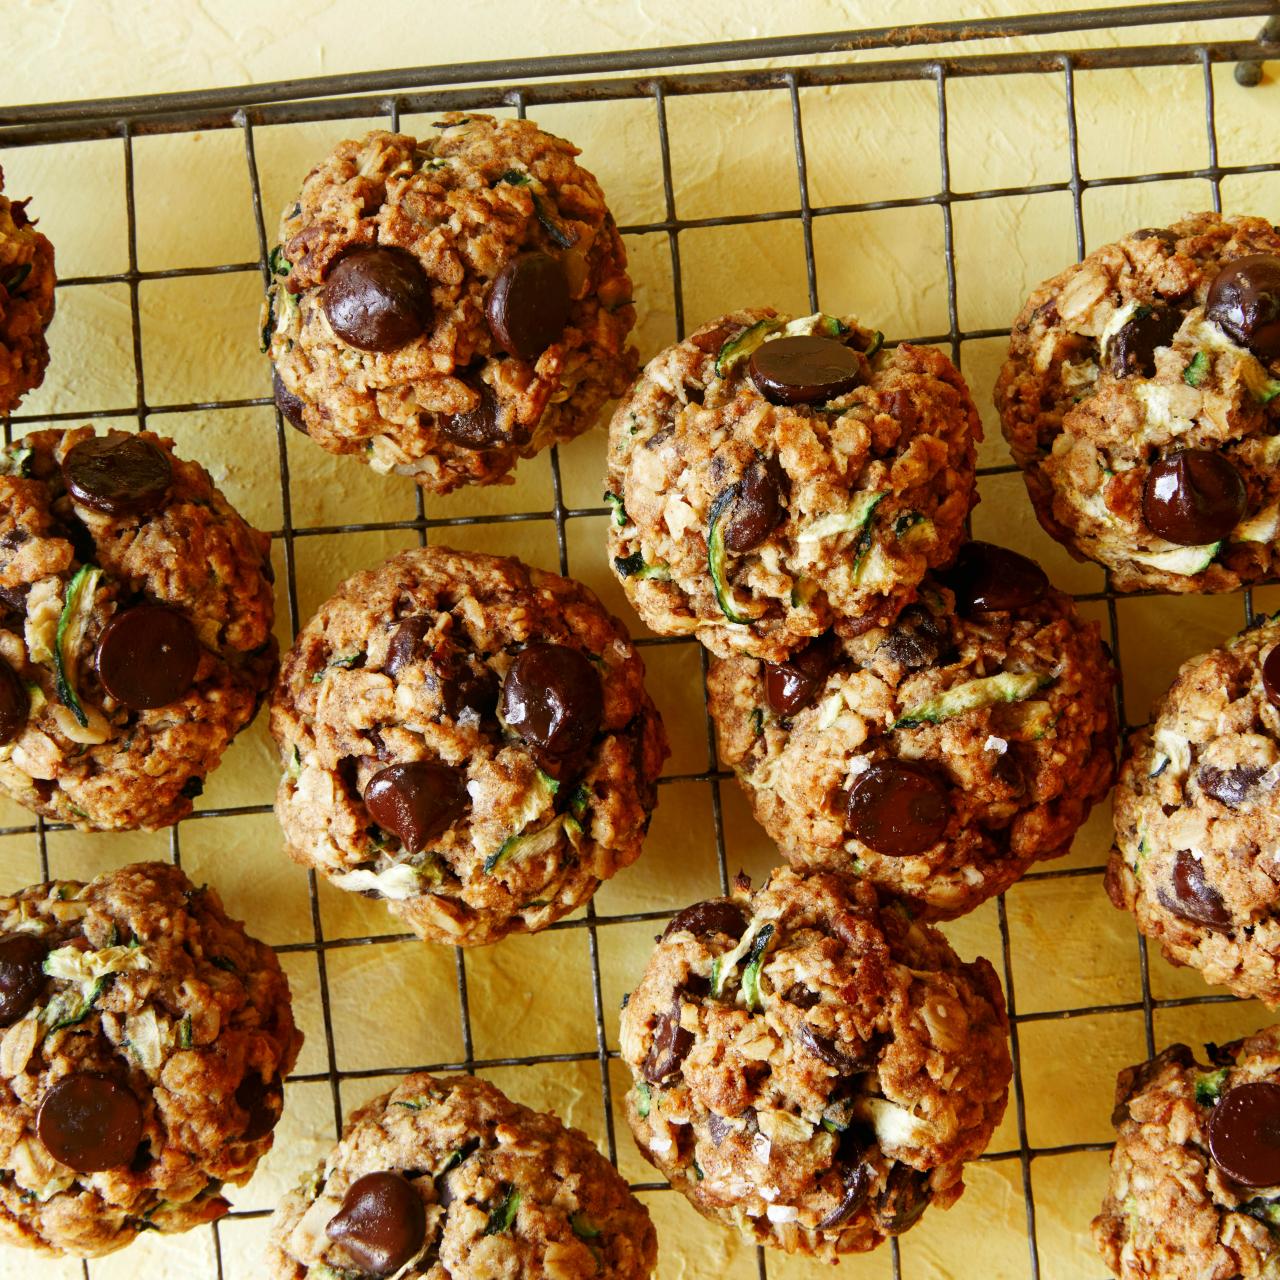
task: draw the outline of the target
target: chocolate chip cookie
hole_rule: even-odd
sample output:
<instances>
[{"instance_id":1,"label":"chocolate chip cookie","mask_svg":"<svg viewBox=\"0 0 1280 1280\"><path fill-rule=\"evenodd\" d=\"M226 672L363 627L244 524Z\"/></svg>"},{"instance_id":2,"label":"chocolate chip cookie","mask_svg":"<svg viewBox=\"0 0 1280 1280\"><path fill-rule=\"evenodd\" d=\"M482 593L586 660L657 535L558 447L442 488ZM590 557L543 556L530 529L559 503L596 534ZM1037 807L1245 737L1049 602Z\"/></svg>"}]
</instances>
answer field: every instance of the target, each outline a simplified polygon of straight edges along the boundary
<instances>
[{"instance_id":1,"label":"chocolate chip cookie","mask_svg":"<svg viewBox=\"0 0 1280 1280\"><path fill-rule=\"evenodd\" d=\"M609 453L610 557L629 599L648 626L663 634L693 634L720 656L741 652L775 661L833 627L848 637L890 622L915 594L927 569L949 563L964 536L963 523L974 502L975 442L982 437L979 419L959 371L939 351L907 344L884 351L882 335L847 317L816 315L794 320L765 308L724 315L652 359L611 420Z\"/></svg>"},{"instance_id":2,"label":"chocolate chip cookie","mask_svg":"<svg viewBox=\"0 0 1280 1280\"><path fill-rule=\"evenodd\" d=\"M27 392L41 385L49 356L45 333L55 311L55 283L54 250L48 239L37 230L27 211L29 200L13 201L3 196L4 178L0 168L0 415L12 412Z\"/></svg>"},{"instance_id":3,"label":"chocolate chip cookie","mask_svg":"<svg viewBox=\"0 0 1280 1280\"><path fill-rule=\"evenodd\" d=\"M1111 1158L1111 1178L1102 1212L1093 1222L1093 1237L1113 1275L1123 1280L1258 1280L1276 1275L1280 1260L1280 1028L1270 1027L1231 1045L1206 1045L1210 1065L1200 1065L1189 1047L1176 1043L1152 1060L1119 1073L1113 1119L1119 1136Z\"/></svg>"},{"instance_id":4,"label":"chocolate chip cookie","mask_svg":"<svg viewBox=\"0 0 1280 1280\"><path fill-rule=\"evenodd\" d=\"M352 1114L334 1151L281 1203L272 1222L266 1263L268 1280L363 1280L394 1276L401 1280L477 1280L500 1276L507 1280L648 1280L656 1266L656 1236L647 1211L585 1135L556 1119L514 1103L488 1082L468 1076L437 1077L417 1072Z\"/></svg>"},{"instance_id":5,"label":"chocolate chip cookie","mask_svg":"<svg viewBox=\"0 0 1280 1280\"><path fill-rule=\"evenodd\" d=\"M1017 318L995 394L1005 433L1043 527L1077 556L1107 566L1118 589L1153 588L1173 592L1230 590L1276 573L1280 519L1280 230L1262 218L1192 215L1166 229L1143 229L1097 251L1036 289Z\"/></svg>"},{"instance_id":6,"label":"chocolate chip cookie","mask_svg":"<svg viewBox=\"0 0 1280 1280\"><path fill-rule=\"evenodd\" d=\"M302 1038L292 1019L288 983L273 952L227 916L214 890L195 886L174 866L146 862L104 874L88 884L58 880L0 898L0 1228L0 1241L51 1253L97 1256L124 1247L143 1231L179 1232L216 1219L229 1211L221 1186L245 1183L269 1148L283 1105L282 1081L296 1061Z\"/></svg>"},{"instance_id":7,"label":"chocolate chip cookie","mask_svg":"<svg viewBox=\"0 0 1280 1280\"><path fill-rule=\"evenodd\" d=\"M635 316L623 245L597 180L576 162L577 148L525 121L448 113L428 140L380 131L340 145L306 177L299 199L282 217L263 323L263 346L275 367L275 401L286 418L331 452L356 454L378 471L406 474L431 493L507 479L517 460L585 431L606 399L622 394L637 365L636 352L626 344Z\"/></svg>"},{"instance_id":8,"label":"chocolate chip cookie","mask_svg":"<svg viewBox=\"0 0 1280 1280\"><path fill-rule=\"evenodd\" d=\"M513 930L538 930L587 901L601 882L636 859L656 798L656 779L668 751L661 720L643 685L644 665L623 628L582 585L509 559L430 548L410 550L348 580L303 629L286 660L272 706L272 726L285 767L275 806L292 856L342 888L383 898L423 938L466 945L493 941Z\"/></svg>"},{"instance_id":9,"label":"chocolate chip cookie","mask_svg":"<svg viewBox=\"0 0 1280 1280\"><path fill-rule=\"evenodd\" d=\"M1131 738L1115 796L1115 842L1108 868L1107 889L1116 906L1135 913L1140 931L1158 942L1169 961L1198 968L1207 981L1280 1006L1280 774L1280 620L1272 617L1242 632L1220 648L1187 661L1153 713L1153 722Z\"/></svg>"},{"instance_id":10,"label":"chocolate chip cookie","mask_svg":"<svg viewBox=\"0 0 1280 1280\"><path fill-rule=\"evenodd\" d=\"M1005 1000L993 969L985 959L962 964L941 934L892 905L880 909L870 884L830 873L804 877L784 867L755 895L741 878L732 897L694 904L672 918L622 1015L621 1050L636 1082L626 1097L627 1116L642 1154L705 1216L731 1224L761 1243L822 1258L871 1249L914 1225L930 1203L949 1208L963 1191L962 1164L982 1153L1004 1112L1011 1073Z\"/></svg>"},{"instance_id":11,"label":"chocolate chip cookie","mask_svg":"<svg viewBox=\"0 0 1280 1280\"><path fill-rule=\"evenodd\" d=\"M168 826L188 814L205 778L237 733L252 720L276 669L269 539L243 521L199 464L178 458L171 441L147 432L98 434L84 428L31 433L0 453L0 789L34 812L87 829L117 830Z\"/></svg>"},{"instance_id":12,"label":"chocolate chip cookie","mask_svg":"<svg viewBox=\"0 0 1280 1280\"><path fill-rule=\"evenodd\" d=\"M736 771L759 820L795 867L851 872L867 878L926 918L954 918L1007 888L1036 860L1063 855L1094 804L1105 796L1113 780L1116 722L1112 693L1115 676L1096 623L1082 621L1068 596L1053 589L1035 561L989 543L965 543L952 569L924 578L917 599L891 624L843 638L833 630L779 664L742 656L712 660L708 685L722 756Z\"/></svg>"}]
</instances>

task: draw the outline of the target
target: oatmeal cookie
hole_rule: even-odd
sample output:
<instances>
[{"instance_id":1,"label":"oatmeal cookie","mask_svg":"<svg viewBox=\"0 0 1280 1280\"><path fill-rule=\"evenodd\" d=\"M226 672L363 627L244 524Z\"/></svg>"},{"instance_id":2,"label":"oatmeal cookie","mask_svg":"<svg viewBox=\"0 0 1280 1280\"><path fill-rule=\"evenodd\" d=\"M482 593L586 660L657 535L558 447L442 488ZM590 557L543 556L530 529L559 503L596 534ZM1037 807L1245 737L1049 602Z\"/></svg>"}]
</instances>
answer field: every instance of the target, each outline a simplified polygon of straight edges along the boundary
<instances>
[{"instance_id":1,"label":"oatmeal cookie","mask_svg":"<svg viewBox=\"0 0 1280 1280\"><path fill-rule=\"evenodd\" d=\"M1188 216L1167 229L1144 229L1096 251L1035 290L1017 319L995 394L1003 429L1043 527L1079 558L1107 566L1120 590L1227 591L1276 573L1280 516L1280 229L1258 217Z\"/></svg>"},{"instance_id":2,"label":"oatmeal cookie","mask_svg":"<svg viewBox=\"0 0 1280 1280\"><path fill-rule=\"evenodd\" d=\"M201 465L177 458L171 441L149 433L96 432L83 428L32 433L0 453L0 788L33 812L86 829L152 829L174 823L191 812L193 799L235 735L253 719L276 668L269 538L250 527L218 491Z\"/></svg>"},{"instance_id":3,"label":"oatmeal cookie","mask_svg":"<svg viewBox=\"0 0 1280 1280\"><path fill-rule=\"evenodd\" d=\"M512 1102L489 1082L467 1076L439 1077L417 1072L352 1115L335 1150L280 1205L273 1220L266 1262L268 1280L349 1280L396 1275L401 1280L544 1280L647 1280L655 1271L657 1244L649 1213L586 1136L555 1118Z\"/></svg>"},{"instance_id":4,"label":"oatmeal cookie","mask_svg":"<svg viewBox=\"0 0 1280 1280\"><path fill-rule=\"evenodd\" d=\"M220 1186L246 1183L269 1148L283 1105L282 1080L295 1063L303 1039L292 1019L288 983L273 952L226 915L215 891L193 886L180 869L166 864L142 863L104 874L87 885L70 881L46 883L0 898L0 1208L0 1241L51 1253L97 1256L122 1248L143 1231L179 1232L219 1218L229 1210Z\"/></svg>"},{"instance_id":5,"label":"oatmeal cookie","mask_svg":"<svg viewBox=\"0 0 1280 1280\"><path fill-rule=\"evenodd\" d=\"M576 163L577 148L525 121L448 113L428 140L380 131L343 143L307 176L298 201L282 217L264 318L263 345L274 365L276 402L285 416L330 452L357 454L376 470L410 475L425 490L442 494L464 484L507 481L517 460L585 431L605 401L623 393L637 366L636 351L626 345L635 317L625 250L596 178Z\"/></svg>"},{"instance_id":6,"label":"oatmeal cookie","mask_svg":"<svg viewBox=\"0 0 1280 1280\"><path fill-rule=\"evenodd\" d=\"M3 195L4 177L0 168L0 415L12 412L26 393L42 383L49 356L45 332L55 312L55 283L54 250L48 239L38 231L27 213L28 200L12 201Z\"/></svg>"},{"instance_id":7,"label":"oatmeal cookie","mask_svg":"<svg viewBox=\"0 0 1280 1280\"><path fill-rule=\"evenodd\" d=\"M1111 1272L1122 1280L1267 1280L1280 1270L1280 1038L1280 1028L1271 1027L1227 1046L1205 1046L1212 1065L1200 1065L1187 1045L1175 1044L1153 1059L1119 1073L1113 1119L1119 1137L1112 1154L1110 1183L1101 1213L1093 1222L1094 1240Z\"/></svg>"},{"instance_id":8,"label":"oatmeal cookie","mask_svg":"<svg viewBox=\"0 0 1280 1280\"><path fill-rule=\"evenodd\" d=\"M1223 647L1189 660L1154 710L1152 723L1132 736L1115 795L1115 843L1107 872L1107 889L1114 904L1135 914L1140 931L1160 944L1167 960L1199 969L1206 981L1280 1007L1280 728L1280 614L1243 631Z\"/></svg>"},{"instance_id":9,"label":"oatmeal cookie","mask_svg":"<svg viewBox=\"0 0 1280 1280\"><path fill-rule=\"evenodd\" d=\"M741 877L732 897L694 904L672 918L622 1015L621 1050L636 1082L626 1097L627 1116L641 1151L703 1215L729 1223L761 1243L820 1258L868 1250L914 1225L930 1202L948 1208L963 1191L962 1165L982 1152L1004 1113L1011 1071L1005 1003L996 974L985 958L962 964L941 934L892 905L880 910L871 885L828 872L804 877L784 867L755 895Z\"/></svg>"},{"instance_id":10,"label":"oatmeal cookie","mask_svg":"<svg viewBox=\"0 0 1280 1280\"><path fill-rule=\"evenodd\" d=\"M980 422L963 380L948 358L931 348L908 345L882 350L883 336L848 318L815 315L794 321L767 308L735 312L717 319L651 360L611 421L609 455L610 557L629 599L648 626L663 634L692 633L722 657L736 651L776 661L833 626L844 636L889 623L914 596L925 570L949 562L964 536L963 523L974 502L975 441L981 438Z\"/></svg>"},{"instance_id":11,"label":"oatmeal cookie","mask_svg":"<svg viewBox=\"0 0 1280 1280\"><path fill-rule=\"evenodd\" d=\"M408 551L348 580L303 629L285 662L272 705L272 726L285 766L276 805L291 856L341 887L387 899L393 911L424 938L463 945L491 942L513 930L536 931L586 902L604 879L636 860L656 797L656 780L668 750L661 720L643 685L644 664L621 626L581 584L507 559L432 547Z\"/></svg>"},{"instance_id":12,"label":"oatmeal cookie","mask_svg":"<svg viewBox=\"0 0 1280 1280\"><path fill-rule=\"evenodd\" d=\"M847 639L830 632L780 664L744 657L712 660L708 685L723 758L735 769L759 820L795 867L851 872L867 878L926 918L954 918L1007 888L1035 861L1064 854L1093 804L1104 797L1113 779L1117 728L1112 692L1115 676L1096 623L1085 622L1033 561L991 544L972 542L964 545L952 570L924 578L918 599L892 623Z\"/></svg>"}]
</instances>

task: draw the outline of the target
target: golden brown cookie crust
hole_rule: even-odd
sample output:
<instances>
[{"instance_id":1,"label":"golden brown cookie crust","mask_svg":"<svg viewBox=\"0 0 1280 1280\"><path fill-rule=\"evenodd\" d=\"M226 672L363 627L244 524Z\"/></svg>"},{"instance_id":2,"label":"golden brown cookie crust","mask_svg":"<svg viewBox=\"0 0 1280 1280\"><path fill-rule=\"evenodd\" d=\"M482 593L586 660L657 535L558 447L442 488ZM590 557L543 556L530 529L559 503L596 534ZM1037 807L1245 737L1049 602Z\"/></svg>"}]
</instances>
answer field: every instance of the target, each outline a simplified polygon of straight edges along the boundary
<instances>
[{"instance_id":1,"label":"golden brown cookie crust","mask_svg":"<svg viewBox=\"0 0 1280 1280\"><path fill-rule=\"evenodd\" d=\"M87 427L34 432L0 454L0 655L29 687L30 710L26 726L17 737L0 745L0 788L33 812L86 829L118 830L169 826L191 812L193 799L235 735L252 720L276 670L277 645L271 631L274 610L269 537L250 527L225 499L201 465L176 457L172 441L144 431L140 436L166 454L174 476L162 508L147 515L109 515L71 500L59 463L74 446L96 435ZM193 624L202 648L194 685L181 700L153 710L128 710L110 697L97 677L94 654L104 628L121 610L140 602L160 603L181 612ZM102 571L85 579L83 640L70 659L86 723L82 725L60 696L55 655L57 628L77 573L87 565Z\"/></svg>"},{"instance_id":2,"label":"golden brown cookie crust","mask_svg":"<svg viewBox=\"0 0 1280 1280\"><path fill-rule=\"evenodd\" d=\"M499 1276L515 1280L645 1280L653 1274L657 1255L656 1236L648 1212L586 1136L553 1116L515 1104L487 1081L465 1076L435 1077L418 1072L352 1114L330 1157L281 1203L273 1220L266 1260L268 1280L327 1280L360 1273L345 1269L350 1260L324 1232L350 1186L365 1174L390 1171L406 1175L423 1200L427 1219L426 1239L420 1256L396 1275L403 1280L471 1280Z\"/></svg>"},{"instance_id":3,"label":"golden brown cookie crust","mask_svg":"<svg viewBox=\"0 0 1280 1280\"><path fill-rule=\"evenodd\" d=\"M0 935L33 937L47 944L46 981L30 1011L0 1034L0 1240L44 1252L96 1256L127 1246L142 1230L180 1232L223 1216L230 1206L218 1192L222 1183L246 1183L272 1144L271 1133L245 1141L256 1099L278 1118L282 1102L280 1083L295 1062L303 1040L292 1019L288 983L273 952L226 915L214 890L193 886L179 868L147 862L104 874L87 885L67 880L40 885L0 898ZM80 1071L102 1073L131 1090L143 1108L143 1144L132 1165L94 1174L78 1174L49 1155L35 1128L39 1105L51 1086Z\"/></svg>"},{"instance_id":4,"label":"golden brown cookie crust","mask_svg":"<svg viewBox=\"0 0 1280 1280\"><path fill-rule=\"evenodd\" d=\"M583 904L607 878L637 859L656 797L656 780L668 748L660 718L644 687L642 661L622 626L582 584L525 566L517 560L431 547L407 551L348 580L302 630L285 662L272 705L272 728L285 764L276 807L291 856L343 887L384 897L394 912L425 939L466 945L492 942L511 931L536 931ZM589 656L601 677L604 715L582 773L559 784L542 772L526 744L491 715L447 711L432 647L484 669L499 683L523 645L542 641L566 645ZM428 759L465 772L468 801L464 814L423 853L406 858L398 839L374 826L362 798L373 775L393 764ZM429 619L428 655L387 674L390 644L400 622L410 616Z\"/></svg>"},{"instance_id":5,"label":"golden brown cookie crust","mask_svg":"<svg viewBox=\"0 0 1280 1280\"><path fill-rule=\"evenodd\" d=\"M447 113L427 140L380 131L341 144L306 177L298 202L282 215L262 338L287 392L299 399L307 434L332 453L355 453L377 470L411 475L427 491L445 493L463 484L505 482L518 460L587 430L605 400L621 395L636 369L637 355L625 342L636 320L625 250L597 180L576 162L577 148L526 121ZM322 307L323 285L333 264L351 248L376 245L404 250L418 259L430 284L434 316L426 333L391 352L363 352L336 338ZM532 362L505 354L491 333L485 311L489 288L518 252L543 252L563 261L573 290L569 321L562 336ZM477 408L483 384L497 400L506 443L480 450L461 447L441 432L442 419Z\"/></svg>"},{"instance_id":6,"label":"golden brown cookie crust","mask_svg":"<svg viewBox=\"0 0 1280 1280\"><path fill-rule=\"evenodd\" d=\"M3 195L4 179L0 168L0 415L14 411L25 394L41 385L49 355L45 332L54 315L56 282L53 245L35 227L26 210L27 200L13 201Z\"/></svg>"}]
</instances>

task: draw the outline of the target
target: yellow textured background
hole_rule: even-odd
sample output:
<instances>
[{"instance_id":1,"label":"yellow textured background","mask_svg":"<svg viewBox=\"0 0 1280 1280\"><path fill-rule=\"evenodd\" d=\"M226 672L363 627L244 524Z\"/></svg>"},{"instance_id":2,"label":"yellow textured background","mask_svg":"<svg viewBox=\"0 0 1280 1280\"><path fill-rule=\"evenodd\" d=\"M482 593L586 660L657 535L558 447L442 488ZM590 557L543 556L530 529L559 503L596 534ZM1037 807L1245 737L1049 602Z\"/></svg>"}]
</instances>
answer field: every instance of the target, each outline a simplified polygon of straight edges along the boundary
<instances>
[{"instance_id":1,"label":"yellow textured background","mask_svg":"<svg viewBox=\"0 0 1280 1280\"><path fill-rule=\"evenodd\" d=\"M191 88L408 65L781 34L1022 12L1032 0L758 3L723 0L324 3L0 0L5 45L0 100L7 104ZM1087 875L1018 885L1006 900L1018 1010L1040 1014L1135 1002L1133 1011L1030 1021L1019 1027L1028 1141L1049 1148L1107 1142L1114 1072L1145 1055L1138 949L1130 923L1108 906L1097 873L1110 841L1107 812L1094 815L1066 862ZM452 951L395 941L326 952L336 1066L360 1074L340 1087L344 1110L388 1085L376 1072L464 1056ZM811 202L829 204L932 194L940 185L935 87L929 82L802 90ZM50 874L83 877L132 860L180 855L190 875L216 883L230 909L274 945L313 940L306 877L284 860L270 813L185 823L175 835L48 835ZM217 130L135 142L139 267L145 270L256 261L257 245L241 135ZM269 370L256 351L259 276L250 272L142 283L139 298L147 399L151 406L269 395ZM821 302L828 310L856 312L897 339L948 328L942 210L927 207L819 219L813 228ZM596 1051L587 932L576 928L507 942L464 958L477 1058ZM669 116L678 214L691 218L798 206L787 94L671 98ZM1199 67L1077 74L1081 169L1086 178L1197 167L1208 160ZM951 184L960 191L1069 179L1064 80L1058 75L953 81L949 86ZM1076 256L1070 195L1059 193L955 205L958 315L962 328L1007 327L1026 290ZM31 195L64 277L123 271L128 263L122 144L108 141L0 152L11 196ZM966 1196L950 1213L932 1213L901 1242L905 1280L1002 1280L1031 1274L1020 1161L1007 1159L973 1166ZM60 290L49 376L21 413L41 414L135 405L129 292L113 283ZM765 303L806 311L804 245L797 220L681 234L686 326L727 307ZM666 786L643 859L597 895L602 915L668 909L717 891L711 794L704 783ZM664 217L655 110L647 101L544 108L534 117L581 146L624 226ZM152 416L149 424L205 463L243 513L267 529L283 525L273 412L254 408ZM1182 660L1237 628L1242 615L1238 598L1122 601L1118 607L1130 718L1139 718ZM1098 1277L1087 1229L1105 1184L1105 1152L1060 1152L1031 1162L1041 1274L1047 1280ZM413 486L325 454L289 430L292 522L298 528L413 517ZM275 1149L250 1186L230 1192L238 1210L266 1210L334 1138L330 1088L327 1081L291 1085ZM644 1193L660 1227L662 1280L747 1280L758 1275L755 1252L705 1224L673 1193ZM647 650L650 684L672 732L671 775L708 767L697 650L684 646ZM1266 84L1247 92L1216 67L1219 160L1234 165L1280 158L1280 89L1273 64ZM984 479L974 531L1033 551L1066 589L1098 591L1101 571L1074 563L1039 531L1017 476ZM598 1070L595 1060L484 1071L523 1102L553 1109L605 1145ZM1083 204L1088 245L1212 202L1207 182L1173 182L1089 190ZM296 541L299 608L304 618L344 575L417 541L410 532L302 536ZM364 127L349 122L256 130L268 227L327 145ZM212 1231L169 1240L151 1236L88 1269L94 1280L211 1280L216 1274ZM629 238L643 358L676 336L671 260L665 234ZM277 769L262 719L233 748L198 807L268 805ZM598 942L608 1043L617 1046L617 1004L649 952L654 924L605 927ZM432 517L549 508L552 474L546 457L521 465L516 484L428 503ZM1156 1041L1225 1039L1265 1021L1255 1005L1157 1009ZM543 521L448 531L453 545L505 552L556 568L554 525ZM316 956L306 950L285 957L307 1042L299 1073L329 1068ZM730 869L766 875L774 856L734 785L720 788ZM570 568L634 624L604 562L602 518L569 523ZM966 342L961 360L986 422L983 464L1007 461L989 403L1003 340ZM1252 36L1257 21L1048 37L1040 47ZM599 431L561 450L567 504L598 505L605 444ZM320 888L323 936L340 939L393 932L380 907ZM265 1217L224 1222L219 1244L227 1280L257 1278ZM1226 178L1223 207L1280 218L1280 175ZM1002 959L997 906L993 903L947 929L961 953ZM0 887L40 878L36 837L0 836ZM0 1277L81 1277L79 1263L48 1264L0 1250ZM1150 956L1156 998L1202 995L1204 984ZM653 1179L615 1114L620 1168L635 1181ZM850 1280L892 1275L888 1249L842 1266ZM827 1273L816 1264L770 1257L767 1275L783 1280ZM1017 1151L1020 1133L1013 1105L990 1150ZM26 825L25 813L0 802L0 827ZM1280 607L1280 592L1266 590L1258 606ZM282 590L280 635L290 629ZM625 1072L611 1064L617 1098Z\"/></svg>"}]
</instances>

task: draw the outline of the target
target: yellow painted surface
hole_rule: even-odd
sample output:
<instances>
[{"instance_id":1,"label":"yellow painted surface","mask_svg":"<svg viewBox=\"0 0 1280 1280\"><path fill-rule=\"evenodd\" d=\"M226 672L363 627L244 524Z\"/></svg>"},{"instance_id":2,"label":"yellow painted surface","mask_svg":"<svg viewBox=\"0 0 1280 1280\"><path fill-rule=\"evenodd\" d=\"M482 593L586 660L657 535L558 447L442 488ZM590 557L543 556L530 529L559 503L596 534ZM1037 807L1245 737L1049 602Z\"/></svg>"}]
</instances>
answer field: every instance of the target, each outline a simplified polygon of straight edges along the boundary
<instances>
[{"instance_id":1,"label":"yellow painted surface","mask_svg":"<svg viewBox=\"0 0 1280 1280\"><path fill-rule=\"evenodd\" d=\"M1029 2L807 0L767 6L745 0L598 2L343 2L0 0L5 46L0 98L7 104L193 88L398 66L804 32L1021 12ZM453 952L392 940L329 951L325 969L338 1067L345 1110L388 1085L382 1070L462 1058ZM810 201L821 206L930 195L941 185L936 88L932 81L802 90ZM243 139L235 130L139 139L134 146L138 265L145 270L255 262L258 250ZM275 945L313 940L308 879L282 857L272 816L249 813L154 834L47 837L50 873L74 877L178 850L193 876L218 884L230 909ZM1018 1008L1042 1014L1141 999L1136 939L1091 875L1016 886L1006 904ZM146 398L153 407L269 395L269 369L256 351L257 273L142 282L139 303ZM949 326L943 211L928 207L817 218L812 237L822 305L859 314L895 338L944 333ZM690 219L798 208L789 98L781 92L670 99L669 126L677 214ZM589 938L577 929L510 941L465 958L475 1054L492 1058L596 1051ZM1080 172L1087 178L1198 167L1209 158L1199 67L1076 75ZM959 192L1067 181L1072 174L1062 74L950 82L950 183ZM1114 1072L1146 1052L1141 1012L1034 1021L1021 1027L1027 1137L1044 1147L1107 1141ZM953 211L958 319L963 328L1006 327L1028 289L1075 257L1074 212L1066 192L958 203ZM9 194L31 195L64 277L119 272L129 264L122 143L107 141L3 152ZM1022 1165L1010 1158L975 1167L967 1195L951 1212L932 1214L901 1245L906 1280L1003 1280L1030 1275ZM688 328L727 307L766 303L806 310L805 240L798 220L681 233L682 303ZM47 380L24 414L136 407L129 292L123 284L62 289ZM666 786L643 860L601 890L596 907L604 916L671 909L718 890L713 797L705 783ZM545 107L536 118L579 144L625 226L665 217L655 108L643 102ZM149 422L204 462L248 517L276 532L285 521L274 415L267 407L153 414ZM1239 625L1238 598L1123 601L1118 608L1130 715L1139 719L1182 660ZM413 518L413 486L326 454L288 431L289 510L295 530ZM1040 1156L1031 1163L1041 1274L1048 1280L1093 1280L1101 1271L1087 1234L1106 1179L1104 1153ZM326 1082L292 1084L276 1147L250 1186L230 1192L240 1210L266 1210L333 1139L334 1097ZM699 1219L678 1196L645 1191L662 1236L662 1280L744 1280L759 1275L755 1253ZM697 650L649 649L650 682L673 737L672 775L709 767ZM608 1149L598 1063L590 1061L487 1069L516 1098L556 1110ZM1064 588L1099 590L1101 571L1075 563L1039 530L1017 476L984 478L975 531L1031 550ZM1280 88L1273 65L1266 83L1248 92L1215 67L1219 159L1229 165L1280 158ZM298 609L304 618L344 576L416 541L411 531L300 535L295 542ZM1212 203L1205 180L1094 188L1082 201L1088 244ZM269 225L327 146L375 121L259 128L254 139ZM215 1236L207 1229L176 1240L145 1239L127 1252L89 1266L93 1279L213 1280ZM677 294L666 233L629 236L644 358L674 338ZM274 754L262 720L236 744L198 804L202 809L269 805L274 791ZM550 509L553 471L546 457L521 465L514 484L427 503L433 518ZM612 924L598 933L607 1044L617 1047L617 1005L649 953L655 924ZM557 567L555 527L549 520L449 530L448 541ZM1261 1009L1236 1005L1156 1011L1157 1040L1227 1038L1262 1022ZM734 785L719 791L729 870L765 876L776 857ZM298 1016L310 1038L298 1071L328 1070L319 968L312 952L287 956ZM638 628L605 564L601 517L568 524L569 568ZM327 939L400 934L379 905L320 887L318 916ZM605 441L598 431L561 450L563 494L570 507L599 505ZM1004 342L967 341L960 356L987 425L984 466L1007 461L989 401ZM1251 20L1047 38L1040 47L1251 36L1258 24ZM224 1222L217 1237L227 1280L258 1278L265 1219ZM1001 959L1000 916L992 903L946 929L962 953ZM1223 206L1280 218L1280 176L1225 179ZM38 839L0 835L0 885L39 878ZM626 1072L610 1063L619 1167L636 1182L655 1179L630 1142L619 1106ZM1104 812L1089 822L1063 866L1098 868L1110 843ZM0 1280L82 1276L79 1264L44 1264L0 1250ZM1201 979L1150 957L1157 998L1203 994ZM888 1280L889 1250L843 1264L842 1277ZM817 1264L770 1258L774 1280L829 1274ZM276 542L281 638L290 635L283 543ZM1012 1105L991 1151L1015 1152L1021 1137ZM26 825L22 811L0 802L0 827ZM1261 607L1280 606L1275 590L1258 593ZM995 40L968 51L1015 48Z\"/></svg>"}]
</instances>

